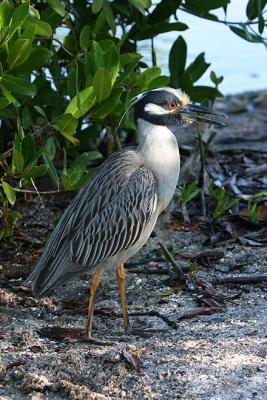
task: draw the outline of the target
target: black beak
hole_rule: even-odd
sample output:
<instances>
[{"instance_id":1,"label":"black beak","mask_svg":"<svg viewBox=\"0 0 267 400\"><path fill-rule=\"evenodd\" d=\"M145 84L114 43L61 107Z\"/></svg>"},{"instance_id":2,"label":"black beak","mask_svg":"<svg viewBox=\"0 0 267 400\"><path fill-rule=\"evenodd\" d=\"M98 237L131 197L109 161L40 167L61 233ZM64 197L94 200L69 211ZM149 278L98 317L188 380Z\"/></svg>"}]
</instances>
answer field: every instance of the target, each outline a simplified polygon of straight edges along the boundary
<instances>
[{"instance_id":1,"label":"black beak","mask_svg":"<svg viewBox=\"0 0 267 400\"><path fill-rule=\"evenodd\" d=\"M186 106L185 106L183 110L179 110L181 114L186 114L186 118L192 121L211 123L220 126L225 126L226 124L222 121L219 119L228 117L224 114L218 113L213 111L208 108L200 106L194 104L190 104Z\"/></svg>"}]
</instances>

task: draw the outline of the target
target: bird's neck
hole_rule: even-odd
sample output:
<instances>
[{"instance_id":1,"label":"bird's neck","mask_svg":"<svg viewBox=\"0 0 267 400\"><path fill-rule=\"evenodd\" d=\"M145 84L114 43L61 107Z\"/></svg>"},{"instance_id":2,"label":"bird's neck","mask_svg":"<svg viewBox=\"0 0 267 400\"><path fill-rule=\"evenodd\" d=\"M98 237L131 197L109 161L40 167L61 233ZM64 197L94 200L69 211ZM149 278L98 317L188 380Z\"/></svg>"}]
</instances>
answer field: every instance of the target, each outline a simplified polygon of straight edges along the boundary
<instances>
[{"instance_id":1,"label":"bird's neck","mask_svg":"<svg viewBox=\"0 0 267 400\"><path fill-rule=\"evenodd\" d=\"M144 166L152 170L158 181L160 198L162 196L161 207L163 209L167 206L173 195L178 181L180 165L179 149L176 138L168 127L164 126L155 125L143 120L139 119L137 124L139 143L137 149L140 153L142 157Z\"/></svg>"}]
</instances>

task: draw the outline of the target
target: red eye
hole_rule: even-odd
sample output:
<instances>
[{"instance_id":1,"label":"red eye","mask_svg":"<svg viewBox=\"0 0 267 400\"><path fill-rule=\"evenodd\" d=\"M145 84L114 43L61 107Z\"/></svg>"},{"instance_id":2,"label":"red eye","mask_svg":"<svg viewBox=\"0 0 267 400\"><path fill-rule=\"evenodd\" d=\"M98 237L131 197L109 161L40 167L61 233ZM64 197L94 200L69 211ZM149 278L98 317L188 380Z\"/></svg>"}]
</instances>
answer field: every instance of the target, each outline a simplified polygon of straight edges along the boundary
<instances>
[{"instance_id":1,"label":"red eye","mask_svg":"<svg viewBox=\"0 0 267 400\"><path fill-rule=\"evenodd\" d=\"M176 109L177 108L177 104L175 102L171 102L170 104L169 102L169 109L172 110Z\"/></svg>"}]
</instances>

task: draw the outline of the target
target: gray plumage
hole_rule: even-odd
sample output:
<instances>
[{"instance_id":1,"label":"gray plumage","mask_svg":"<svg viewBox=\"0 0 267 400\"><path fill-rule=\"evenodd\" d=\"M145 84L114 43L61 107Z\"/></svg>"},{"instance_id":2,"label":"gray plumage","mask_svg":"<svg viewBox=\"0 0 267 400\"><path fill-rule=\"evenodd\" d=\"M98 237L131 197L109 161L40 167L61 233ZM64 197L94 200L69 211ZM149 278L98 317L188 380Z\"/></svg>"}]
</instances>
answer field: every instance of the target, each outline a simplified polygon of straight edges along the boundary
<instances>
[{"instance_id":1,"label":"gray plumage","mask_svg":"<svg viewBox=\"0 0 267 400\"><path fill-rule=\"evenodd\" d=\"M180 164L179 151L176 138L169 127L175 125L182 126L195 121L211 122L222 125L214 120L215 112L202 107L190 104L188 96L177 89L166 88L153 90L142 94L134 98L135 108L135 117L139 142L137 147L122 150L114 154L105 161L95 174L79 192L65 212L48 242L38 263L26 282L31 283L34 293L38 295L49 295L55 288L87 271L91 273L108 269L123 263L138 251L145 243L149 237L161 212L167 207L173 196L178 181Z\"/></svg>"},{"instance_id":2,"label":"gray plumage","mask_svg":"<svg viewBox=\"0 0 267 400\"><path fill-rule=\"evenodd\" d=\"M137 243L144 234L147 227L153 219L153 213L157 199L156 180L152 172L141 165L141 159L136 151L132 149L125 149L114 154L102 165L94 176L81 190L64 213L60 222L50 238L36 267L27 280L32 282L33 291L38 295L47 295L52 292L55 287L86 271L93 271L105 264L114 265L114 255L123 254Z\"/></svg>"}]
</instances>

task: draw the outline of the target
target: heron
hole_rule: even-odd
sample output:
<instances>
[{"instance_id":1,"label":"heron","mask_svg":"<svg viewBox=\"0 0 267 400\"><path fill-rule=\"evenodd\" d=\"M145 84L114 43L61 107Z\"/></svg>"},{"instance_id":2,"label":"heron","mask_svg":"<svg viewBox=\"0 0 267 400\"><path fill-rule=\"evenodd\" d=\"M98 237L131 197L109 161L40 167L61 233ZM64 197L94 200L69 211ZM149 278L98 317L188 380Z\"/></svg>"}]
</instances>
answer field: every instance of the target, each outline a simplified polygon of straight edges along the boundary
<instances>
[{"instance_id":1,"label":"heron","mask_svg":"<svg viewBox=\"0 0 267 400\"><path fill-rule=\"evenodd\" d=\"M85 329L85 337L87 341L98 342L92 335L92 325L95 294L100 282L101 272L115 268L122 309L123 323L126 332L130 332L130 327L126 304L125 276L124 263L142 247L150 237L159 216L168 206L174 194L178 181L180 166L179 148L176 137L170 128L174 126L186 126L193 122L223 125L222 119L223 115L205 107L190 103L188 95L179 89L167 87L151 90L140 94L131 101L130 106L134 107L134 117L137 129L138 143L135 147L126 147L114 153L104 161L95 174L77 194L65 211L45 247L42 255L26 282L31 285L34 294L38 296L48 296L57 288L87 272L92 276L89 294L88 314Z\"/></svg>"}]
</instances>

